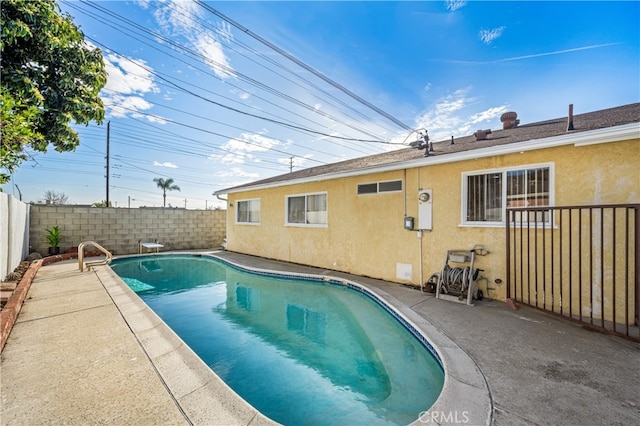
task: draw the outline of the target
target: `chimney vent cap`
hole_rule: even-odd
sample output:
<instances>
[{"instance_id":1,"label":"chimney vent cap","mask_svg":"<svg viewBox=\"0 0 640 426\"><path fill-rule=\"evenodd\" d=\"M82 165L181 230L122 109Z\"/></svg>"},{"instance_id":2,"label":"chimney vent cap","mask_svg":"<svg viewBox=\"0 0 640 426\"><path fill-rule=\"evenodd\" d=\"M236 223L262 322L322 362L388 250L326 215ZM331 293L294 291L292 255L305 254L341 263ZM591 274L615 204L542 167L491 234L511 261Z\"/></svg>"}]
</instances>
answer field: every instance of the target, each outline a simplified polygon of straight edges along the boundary
<instances>
[{"instance_id":1,"label":"chimney vent cap","mask_svg":"<svg viewBox=\"0 0 640 426\"><path fill-rule=\"evenodd\" d=\"M517 113L512 111L508 112L506 112L501 115L500 120L500 121L504 123L506 121L512 121L517 119Z\"/></svg>"}]
</instances>

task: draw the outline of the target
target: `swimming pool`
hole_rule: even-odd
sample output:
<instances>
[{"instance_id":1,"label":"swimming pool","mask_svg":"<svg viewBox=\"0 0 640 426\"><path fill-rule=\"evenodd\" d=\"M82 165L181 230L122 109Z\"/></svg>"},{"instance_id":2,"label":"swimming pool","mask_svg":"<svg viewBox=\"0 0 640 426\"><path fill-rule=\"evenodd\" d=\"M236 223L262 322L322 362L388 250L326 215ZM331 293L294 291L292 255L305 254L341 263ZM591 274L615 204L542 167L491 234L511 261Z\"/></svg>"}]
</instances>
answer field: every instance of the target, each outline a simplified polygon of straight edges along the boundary
<instances>
[{"instance_id":1,"label":"swimming pool","mask_svg":"<svg viewBox=\"0 0 640 426\"><path fill-rule=\"evenodd\" d=\"M161 255L113 260L112 268L221 378L246 400L268 417L285 424L406 424L412 422L438 398L445 378L440 363L422 342L397 321L376 301L337 279L266 276L247 272L207 257Z\"/></svg>"}]
</instances>

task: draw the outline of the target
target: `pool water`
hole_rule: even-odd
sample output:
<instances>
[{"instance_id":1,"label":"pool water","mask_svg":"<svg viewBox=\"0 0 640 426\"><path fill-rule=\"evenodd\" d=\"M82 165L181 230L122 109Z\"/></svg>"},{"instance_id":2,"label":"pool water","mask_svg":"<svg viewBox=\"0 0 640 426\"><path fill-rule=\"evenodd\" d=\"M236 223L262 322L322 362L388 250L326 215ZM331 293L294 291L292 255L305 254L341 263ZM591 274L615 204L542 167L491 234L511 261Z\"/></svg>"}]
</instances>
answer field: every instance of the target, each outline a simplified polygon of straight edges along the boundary
<instances>
[{"instance_id":1,"label":"pool water","mask_svg":"<svg viewBox=\"0 0 640 426\"><path fill-rule=\"evenodd\" d=\"M435 402L443 387L444 375L441 365L426 348L393 317L368 296L347 287L326 282L274 277L247 272L208 257L162 255L113 260L111 267L194 351L219 376L237 393L266 416L284 425L407 424L414 421Z\"/></svg>"}]
</instances>

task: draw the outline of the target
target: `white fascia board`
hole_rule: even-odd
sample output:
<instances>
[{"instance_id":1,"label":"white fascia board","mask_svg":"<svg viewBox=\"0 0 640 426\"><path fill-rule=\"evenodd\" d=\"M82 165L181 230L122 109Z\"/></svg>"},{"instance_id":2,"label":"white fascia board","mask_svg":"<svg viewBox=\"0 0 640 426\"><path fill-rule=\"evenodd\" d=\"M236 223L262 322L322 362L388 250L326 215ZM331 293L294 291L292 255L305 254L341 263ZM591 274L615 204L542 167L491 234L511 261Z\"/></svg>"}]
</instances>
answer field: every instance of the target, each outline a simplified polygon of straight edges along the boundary
<instances>
[{"instance_id":1,"label":"white fascia board","mask_svg":"<svg viewBox=\"0 0 640 426\"><path fill-rule=\"evenodd\" d=\"M475 149L439 156L424 157L413 160L363 168L351 171L338 172L297 179L287 180L240 188L223 192L228 194L278 187L349 177L428 166L510 154L537 150L567 145L582 146L636 139L640 139L640 123L630 123L624 125L583 132L565 134L557 136L483 148Z\"/></svg>"}]
</instances>

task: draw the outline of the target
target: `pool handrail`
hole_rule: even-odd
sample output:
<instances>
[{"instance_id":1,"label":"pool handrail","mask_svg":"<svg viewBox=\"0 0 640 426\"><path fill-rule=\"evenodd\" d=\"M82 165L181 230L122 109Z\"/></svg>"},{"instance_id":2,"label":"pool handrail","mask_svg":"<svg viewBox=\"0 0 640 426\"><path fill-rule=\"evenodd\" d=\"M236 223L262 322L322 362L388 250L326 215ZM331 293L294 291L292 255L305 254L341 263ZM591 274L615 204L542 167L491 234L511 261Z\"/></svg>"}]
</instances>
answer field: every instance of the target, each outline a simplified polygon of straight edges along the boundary
<instances>
[{"instance_id":1,"label":"pool handrail","mask_svg":"<svg viewBox=\"0 0 640 426\"><path fill-rule=\"evenodd\" d=\"M110 263L112 259L112 254L107 250L99 244L93 241L86 241L79 244L78 249L78 258L79 268L82 273L83 270L86 265L88 271L92 266L101 265L106 265ZM84 253L84 247L88 245L92 245L100 251L105 254L105 258L103 259L83 263Z\"/></svg>"}]
</instances>

